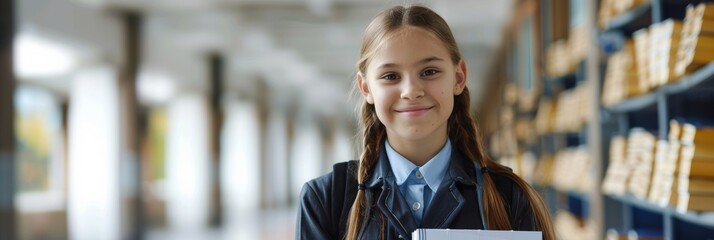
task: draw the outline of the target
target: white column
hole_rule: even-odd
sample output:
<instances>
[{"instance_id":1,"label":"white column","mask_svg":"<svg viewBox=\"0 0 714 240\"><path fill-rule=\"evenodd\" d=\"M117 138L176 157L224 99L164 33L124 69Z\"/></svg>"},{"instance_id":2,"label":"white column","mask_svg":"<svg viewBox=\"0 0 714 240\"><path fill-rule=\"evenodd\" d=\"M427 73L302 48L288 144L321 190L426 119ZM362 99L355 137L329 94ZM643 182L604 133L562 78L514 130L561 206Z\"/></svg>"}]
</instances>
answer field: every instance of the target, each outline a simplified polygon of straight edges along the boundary
<instances>
[{"instance_id":1,"label":"white column","mask_svg":"<svg viewBox=\"0 0 714 240\"><path fill-rule=\"evenodd\" d=\"M166 155L166 203L167 221L170 228L180 231L191 231L200 230L207 227L209 218L210 190L210 160L208 131L209 121L207 101L203 95L195 93L185 93L178 96L168 107L168 123L166 143L167 150Z\"/></svg>"},{"instance_id":2,"label":"white column","mask_svg":"<svg viewBox=\"0 0 714 240\"><path fill-rule=\"evenodd\" d=\"M241 218L247 212L254 211L260 207L260 181L261 177L260 164L260 134L256 103L246 101L232 100L226 104L226 111L225 120L221 138L222 149L220 171L223 202L227 226L230 226Z\"/></svg>"},{"instance_id":3,"label":"white column","mask_svg":"<svg viewBox=\"0 0 714 240\"><path fill-rule=\"evenodd\" d=\"M322 146L320 132L314 121L307 121L297 122L295 128L295 136L293 144L291 160L291 188L293 196L299 196L300 191L304 183L323 174L322 157Z\"/></svg>"},{"instance_id":4,"label":"white column","mask_svg":"<svg viewBox=\"0 0 714 240\"><path fill-rule=\"evenodd\" d=\"M115 70L105 66L101 66L80 70L76 76L71 87L68 123L69 152L68 171L68 212L69 238L74 239L119 239L121 235L121 212L119 172L119 161L120 151L118 89Z\"/></svg>"},{"instance_id":5,"label":"white column","mask_svg":"<svg viewBox=\"0 0 714 240\"><path fill-rule=\"evenodd\" d=\"M268 189L267 196L267 201L269 206L283 206L287 203L289 195L288 188L288 144L287 125L285 113L282 109L273 108L270 113L267 128L267 138L265 149L264 147L267 165L267 172L263 173L269 176L268 181L265 183Z\"/></svg>"}]
</instances>

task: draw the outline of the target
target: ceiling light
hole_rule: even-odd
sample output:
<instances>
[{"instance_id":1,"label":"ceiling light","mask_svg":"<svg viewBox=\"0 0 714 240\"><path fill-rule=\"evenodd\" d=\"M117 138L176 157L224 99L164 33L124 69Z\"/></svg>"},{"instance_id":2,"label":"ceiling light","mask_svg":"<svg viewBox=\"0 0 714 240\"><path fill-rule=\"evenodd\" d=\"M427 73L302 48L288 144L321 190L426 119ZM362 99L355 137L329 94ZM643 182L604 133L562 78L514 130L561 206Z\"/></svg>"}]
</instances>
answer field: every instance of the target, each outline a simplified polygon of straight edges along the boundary
<instances>
[{"instance_id":1,"label":"ceiling light","mask_svg":"<svg viewBox=\"0 0 714 240\"><path fill-rule=\"evenodd\" d=\"M140 101L149 104L160 104L167 103L173 96L175 92L175 84L170 77L166 74L158 72L142 72L138 78L137 89L137 94Z\"/></svg>"},{"instance_id":2,"label":"ceiling light","mask_svg":"<svg viewBox=\"0 0 714 240\"><path fill-rule=\"evenodd\" d=\"M55 41L29 34L20 34L16 36L14 52L15 72L19 79L43 78L59 76L70 73L76 66L78 61L76 52L69 47Z\"/></svg>"}]
</instances>

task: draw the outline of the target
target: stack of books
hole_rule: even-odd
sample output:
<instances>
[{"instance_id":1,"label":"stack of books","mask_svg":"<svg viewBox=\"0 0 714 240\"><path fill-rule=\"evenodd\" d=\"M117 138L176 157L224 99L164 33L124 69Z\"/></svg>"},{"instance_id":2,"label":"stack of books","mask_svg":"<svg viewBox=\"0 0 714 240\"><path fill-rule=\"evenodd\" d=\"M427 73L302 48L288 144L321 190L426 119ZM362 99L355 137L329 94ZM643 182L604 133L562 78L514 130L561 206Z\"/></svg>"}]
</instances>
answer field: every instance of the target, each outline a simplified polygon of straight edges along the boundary
<instances>
[{"instance_id":1,"label":"stack of books","mask_svg":"<svg viewBox=\"0 0 714 240\"><path fill-rule=\"evenodd\" d=\"M579 147L577 148L565 149L558 152L555 157L552 179L552 185L554 188L563 192L573 191L578 192L588 192L594 184L594 172L590 171L592 165L592 161L586 147Z\"/></svg>"},{"instance_id":2,"label":"stack of books","mask_svg":"<svg viewBox=\"0 0 714 240\"><path fill-rule=\"evenodd\" d=\"M627 182L627 188L629 193L641 199L646 199L649 188L649 184L652 176L652 172L654 155L654 150L656 139L651 133L639 128L634 128L630 134L628 139L626 164L630 170L630 176Z\"/></svg>"},{"instance_id":3,"label":"stack of books","mask_svg":"<svg viewBox=\"0 0 714 240\"><path fill-rule=\"evenodd\" d=\"M516 121L515 128L516 139L521 142L528 144L534 144L536 140L535 136L536 134L534 128L535 122L529 119L520 119Z\"/></svg>"},{"instance_id":4,"label":"stack of books","mask_svg":"<svg viewBox=\"0 0 714 240\"><path fill-rule=\"evenodd\" d=\"M546 71L549 76L554 77L558 77L566 75L575 71L575 64L571 64L571 58L569 52L569 46L568 41L563 39L555 42L550 45L547 50L546 55L547 62Z\"/></svg>"},{"instance_id":5,"label":"stack of books","mask_svg":"<svg viewBox=\"0 0 714 240\"><path fill-rule=\"evenodd\" d=\"M556 109L556 113L553 125L553 131L559 133L572 131L574 132L579 129L578 121L579 123L579 113L578 109L580 102L578 99L578 96L574 89L561 92L558 96L558 99Z\"/></svg>"},{"instance_id":6,"label":"stack of books","mask_svg":"<svg viewBox=\"0 0 714 240\"><path fill-rule=\"evenodd\" d=\"M648 65L649 69L648 74L649 88L652 89L668 83L679 78L674 74L674 70L677 60L677 52L681 38L683 23L678 20L668 19L658 23L651 25L649 31L649 61Z\"/></svg>"},{"instance_id":7,"label":"stack of books","mask_svg":"<svg viewBox=\"0 0 714 240\"><path fill-rule=\"evenodd\" d=\"M536 167L536 158L534 153L527 151L516 154L516 156L507 156L499 158L499 163L511 168L514 173L518 175L529 183L533 183Z\"/></svg>"},{"instance_id":8,"label":"stack of books","mask_svg":"<svg viewBox=\"0 0 714 240\"><path fill-rule=\"evenodd\" d=\"M607 69L605 74L602 98L603 105L607 106L611 106L625 99L646 93L647 89L640 88L638 72L640 72L638 66L635 62L635 48L633 40L628 40L621 50L611 55L608 60Z\"/></svg>"},{"instance_id":9,"label":"stack of books","mask_svg":"<svg viewBox=\"0 0 714 240\"><path fill-rule=\"evenodd\" d=\"M592 221L592 219L588 220L584 220L564 210L559 210L556 214L554 221L554 226L559 239L568 239L589 240L593 240L597 239L598 231Z\"/></svg>"},{"instance_id":10,"label":"stack of books","mask_svg":"<svg viewBox=\"0 0 714 240\"><path fill-rule=\"evenodd\" d=\"M551 44L548 48L546 54L546 73L552 77L560 77L575 72L578 64L586 58L588 51L590 34L587 28L583 26L575 26L570 28L568 39L561 39Z\"/></svg>"},{"instance_id":11,"label":"stack of books","mask_svg":"<svg viewBox=\"0 0 714 240\"><path fill-rule=\"evenodd\" d=\"M602 189L603 193L613 195L624 195L626 191L625 184L627 178L630 171L628 167L625 163L626 153L626 139L622 136L616 136L611 139L609 157L610 158L608 167L603 182Z\"/></svg>"},{"instance_id":12,"label":"stack of books","mask_svg":"<svg viewBox=\"0 0 714 240\"><path fill-rule=\"evenodd\" d=\"M535 120L535 129L537 134L542 135L553 133L554 124L556 115L557 102L547 99L545 99L540 102Z\"/></svg>"},{"instance_id":13,"label":"stack of books","mask_svg":"<svg viewBox=\"0 0 714 240\"><path fill-rule=\"evenodd\" d=\"M590 114L591 104L591 92L588 84L582 84L573 89L561 92L558 97L555 120L553 127L554 132L579 132L587 121Z\"/></svg>"},{"instance_id":14,"label":"stack of books","mask_svg":"<svg viewBox=\"0 0 714 240\"><path fill-rule=\"evenodd\" d=\"M541 156L540 160L538 160L534 175L534 180L538 185L543 186L547 186L552 185L552 181L554 169L554 158L550 155L546 154Z\"/></svg>"},{"instance_id":15,"label":"stack of books","mask_svg":"<svg viewBox=\"0 0 714 240\"><path fill-rule=\"evenodd\" d=\"M632 229L624 231L619 231L615 229L609 229L606 233L606 240L659 240L664 239L664 235L662 230L656 229L640 229L634 230Z\"/></svg>"},{"instance_id":16,"label":"stack of books","mask_svg":"<svg viewBox=\"0 0 714 240\"><path fill-rule=\"evenodd\" d=\"M638 82L634 87L636 88L636 92L642 93L646 93L650 90L649 81L649 64L650 34L648 28L643 28L633 33L633 37L635 53L635 62L637 73Z\"/></svg>"},{"instance_id":17,"label":"stack of books","mask_svg":"<svg viewBox=\"0 0 714 240\"><path fill-rule=\"evenodd\" d=\"M514 128L515 124L515 114L514 107L512 104L502 107L498 118L499 122L499 126L497 130L491 134L489 149L493 157L514 156L517 152L517 146L518 146Z\"/></svg>"},{"instance_id":18,"label":"stack of books","mask_svg":"<svg viewBox=\"0 0 714 240\"><path fill-rule=\"evenodd\" d=\"M692 211L714 211L714 179L714 128L697 128L693 125L689 124L683 124L682 131L680 161L678 170L677 187L678 198L677 203L677 210L681 212Z\"/></svg>"},{"instance_id":19,"label":"stack of books","mask_svg":"<svg viewBox=\"0 0 714 240\"><path fill-rule=\"evenodd\" d=\"M682 21L668 19L661 22L653 24L648 28L641 29L633 33L634 47L634 56L638 82L639 83L631 85L636 88L632 90L633 93L638 94L644 93L675 80L679 79L674 70L677 63L677 53L681 40L681 36L683 25Z\"/></svg>"},{"instance_id":20,"label":"stack of books","mask_svg":"<svg viewBox=\"0 0 714 240\"><path fill-rule=\"evenodd\" d=\"M646 199L655 204L660 199L663 192L663 183L665 180L666 175L662 173L666 173L668 165L666 160L668 153L669 149L669 145L668 141L663 139L659 139L656 143L655 149L654 162L654 169L652 173L652 178L649 191Z\"/></svg>"},{"instance_id":21,"label":"stack of books","mask_svg":"<svg viewBox=\"0 0 714 240\"><path fill-rule=\"evenodd\" d=\"M709 4L701 3L695 6L690 5L687 9L684 25L681 35L681 42L678 49L677 56L677 61L674 72L676 76L681 76L698 68L714 60L714 4Z\"/></svg>"},{"instance_id":22,"label":"stack of books","mask_svg":"<svg viewBox=\"0 0 714 240\"><path fill-rule=\"evenodd\" d=\"M670 206L674 206L676 202L676 189L673 192L673 187L676 177L680 147L680 124L675 120L671 120L670 125L666 147L660 145L662 144L662 140L658 141L655 167L655 171L653 174L653 182L648 199L651 202L663 207Z\"/></svg>"},{"instance_id":23,"label":"stack of books","mask_svg":"<svg viewBox=\"0 0 714 240\"><path fill-rule=\"evenodd\" d=\"M497 131L493 133L490 139L489 152L495 157L514 156L517 152L517 142L512 127L502 127Z\"/></svg>"},{"instance_id":24,"label":"stack of books","mask_svg":"<svg viewBox=\"0 0 714 240\"><path fill-rule=\"evenodd\" d=\"M502 240L542 240L542 232L538 231L524 231L502 230L487 230L465 229L417 229L412 234L412 240L462 240L466 239L479 240L497 239Z\"/></svg>"},{"instance_id":25,"label":"stack of books","mask_svg":"<svg viewBox=\"0 0 714 240\"><path fill-rule=\"evenodd\" d=\"M571 59L571 65L575 66L586 58L588 53L589 43L589 39L590 35L588 30L589 29L583 26L572 26L570 30L568 42L569 46L569 52Z\"/></svg>"}]
</instances>

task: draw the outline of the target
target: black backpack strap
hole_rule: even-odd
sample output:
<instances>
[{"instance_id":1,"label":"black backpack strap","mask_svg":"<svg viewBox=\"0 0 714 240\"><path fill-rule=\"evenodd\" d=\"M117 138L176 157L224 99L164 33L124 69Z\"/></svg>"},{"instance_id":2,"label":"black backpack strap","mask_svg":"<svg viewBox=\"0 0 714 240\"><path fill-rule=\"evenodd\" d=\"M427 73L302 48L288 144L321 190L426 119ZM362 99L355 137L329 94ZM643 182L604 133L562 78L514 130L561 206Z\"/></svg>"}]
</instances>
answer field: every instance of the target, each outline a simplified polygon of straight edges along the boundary
<instances>
[{"instance_id":1,"label":"black backpack strap","mask_svg":"<svg viewBox=\"0 0 714 240\"><path fill-rule=\"evenodd\" d=\"M343 236L346 232L348 216L357 194L357 185L356 174L358 166L358 160L353 160L351 161L338 163L333 165L332 192L332 211L333 223L339 223L337 236Z\"/></svg>"},{"instance_id":2,"label":"black backpack strap","mask_svg":"<svg viewBox=\"0 0 714 240\"><path fill-rule=\"evenodd\" d=\"M475 172L477 181L476 194L477 192L477 202L481 219L482 225L485 231L489 229L487 225L487 223L485 219L485 211L483 207L483 174L482 169L483 169L478 162L474 161Z\"/></svg>"}]
</instances>

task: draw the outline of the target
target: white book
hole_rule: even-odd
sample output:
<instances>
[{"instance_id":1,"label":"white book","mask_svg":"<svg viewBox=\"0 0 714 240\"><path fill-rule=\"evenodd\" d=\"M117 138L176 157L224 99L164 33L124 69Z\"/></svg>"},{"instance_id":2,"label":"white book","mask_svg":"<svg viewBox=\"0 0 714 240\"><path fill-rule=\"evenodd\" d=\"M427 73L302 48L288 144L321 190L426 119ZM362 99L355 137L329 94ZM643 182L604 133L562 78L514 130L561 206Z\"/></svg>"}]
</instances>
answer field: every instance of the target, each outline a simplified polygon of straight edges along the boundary
<instances>
[{"instance_id":1,"label":"white book","mask_svg":"<svg viewBox=\"0 0 714 240\"><path fill-rule=\"evenodd\" d=\"M542 232L538 231L519 231L485 230L459 229L417 229L412 234L412 239L415 240L542 240Z\"/></svg>"}]
</instances>

